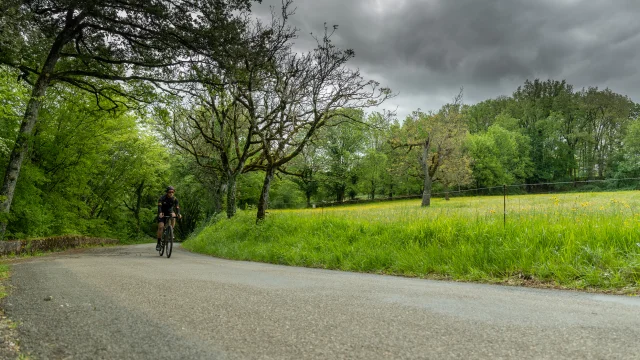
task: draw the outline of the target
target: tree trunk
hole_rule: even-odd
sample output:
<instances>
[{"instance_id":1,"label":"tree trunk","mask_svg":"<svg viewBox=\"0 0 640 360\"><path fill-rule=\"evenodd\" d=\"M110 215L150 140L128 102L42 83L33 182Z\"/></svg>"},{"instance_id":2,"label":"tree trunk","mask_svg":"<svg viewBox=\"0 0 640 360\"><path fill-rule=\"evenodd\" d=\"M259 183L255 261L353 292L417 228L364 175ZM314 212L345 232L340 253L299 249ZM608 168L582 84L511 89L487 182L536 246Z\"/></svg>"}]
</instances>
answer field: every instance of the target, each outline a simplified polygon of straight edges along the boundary
<instances>
[{"instance_id":1,"label":"tree trunk","mask_svg":"<svg viewBox=\"0 0 640 360\"><path fill-rule=\"evenodd\" d=\"M227 208L226 210L228 218L232 218L236 212L236 174L227 174Z\"/></svg>"},{"instance_id":2,"label":"tree trunk","mask_svg":"<svg viewBox=\"0 0 640 360\"><path fill-rule=\"evenodd\" d=\"M38 114L42 104L42 99L49 84L48 74L43 73L38 79L34 87L24 115L20 130L13 149L11 153L10 158L5 174L3 185L0 194L0 240L4 239L4 236L8 222L8 218L14 194L22 163L28 151L28 146L31 135L38 118Z\"/></svg>"},{"instance_id":3,"label":"tree trunk","mask_svg":"<svg viewBox=\"0 0 640 360\"><path fill-rule=\"evenodd\" d=\"M266 210L268 207L269 195L270 185L275 173L275 168L267 168L265 176L262 191L259 199L258 206L257 217L256 222L258 222L265 219L266 215Z\"/></svg>"},{"instance_id":4,"label":"tree trunk","mask_svg":"<svg viewBox=\"0 0 640 360\"><path fill-rule=\"evenodd\" d=\"M223 182L221 180L218 186L217 185L215 191L213 200L214 202L214 214L218 214L222 212L223 200L223 195L227 185Z\"/></svg>"},{"instance_id":5,"label":"tree trunk","mask_svg":"<svg viewBox=\"0 0 640 360\"><path fill-rule=\"evenodd\" d=\"M306 193L306 198L307 208L311 208L312 207L311 200L311 195L310 193Z\"/></svg>"},{"instance_id":6,"label":"tree trunk","mask_svg":"<svg viewBox=\"0 0 640 360\"><path fill-rule=\"evenodd\" d=\"M371 191L370 195L372 201L373 200L375 199L375 193L376 185L374 181L372 181L371 186Z\"/></svg>"},{"instance_id":7,"label":"tree trunk","mask_svg":"<svg viewBox=\"0 0 640 360\"><path fill-rule=\"evenodd\" d=\"M84 12L74 19L68 18L65 28L56 38L43 65L42 70L38 77L33 88L23 119L19 133L10 157L2 187L0 191L0 240L4 239L5 234L8 222L8 218L14 194L22 163L28 151L28 143L38 118L39 111L42 105L42 100L51 81L51 76L60 57L60 53L65 44L69 42L73 37L76 28L87 14Z\"/></svg>"},{"instance_id":8,"label":"tree trunk","mask_svg":"<svg viewBox=\"0 0 640 360\"><path fill-rule=\"evenodd\" d=\"M421 206L426 207L430 206L431 195L432 185L432 181L431 177L429 173L428 159L428 155L430 142L428 138L423 145L422 150L421 160L421 164L423 169L424 176L423 187L422 202Z\"/></svg>"},{"instance_id":9,"label":"tree trunk","mask_svg":"<svg viewBox=\"0 0 640 360\"><path fill-rule=\"evenodd\" d=\"M136 220L136 235L139 235L140 233L141 228L140 223L140 213L142 201L142 197L144 190L144 186L145 182L143 179L139 185L136 190L136 197L137 195L136 204L134 210L134 216Z\"/></svg>"},{"instance_id":10,"label":"tree trunk","mask_svg":"<svg viewBox=\"0 0 640 360\"><path fill-rule=\"evenodd\" d=\"M422 196L422 202L421 207L426 207L430 206L431 195L432 183L431 177L429 175L427 170L425 177L423 185L424 188Z\"/></svg>"},{"instance_id":11,"label":"tree trunk","mask_svg":"<svg viewBox=\"0 0 640 360\"><path fill-rule=\"evenodd\" d=\"M602 154L599 155L598 164L598 178L600 179L604 179L604 172L605 164L604 155Z\"/></svg>"},{"instance_id":12,"label":"tree trunk","mask_svg":"<svg viewBox=\"0 0 640 360\"><path fill-rule=\"evenodd\" d=\"M339 185L337 189L337 192L336 199L338 203L342 203L343 202L345 198L346 186L342 185Z\"/></svg>"}]
</instances>

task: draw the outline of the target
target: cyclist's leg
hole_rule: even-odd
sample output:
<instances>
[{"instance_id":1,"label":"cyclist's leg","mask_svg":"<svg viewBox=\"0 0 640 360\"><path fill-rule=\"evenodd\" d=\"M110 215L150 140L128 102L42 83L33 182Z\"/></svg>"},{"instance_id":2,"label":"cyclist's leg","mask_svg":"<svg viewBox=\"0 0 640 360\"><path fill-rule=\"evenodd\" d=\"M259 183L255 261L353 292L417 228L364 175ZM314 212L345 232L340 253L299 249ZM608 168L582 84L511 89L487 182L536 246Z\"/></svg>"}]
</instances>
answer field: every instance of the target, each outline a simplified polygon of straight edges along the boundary
<instances>
[{"instance_id":1,"label":"cyclist's leg","mask_svg":"<svg viewBox=\"0 0 640 360\"><path fill-rule=\"evenodd\" d=\"M175 234L175 228L176 218L172 218L171 221L171 226L173 227L174 231Z\"/></svg>"},{"instance_id":2,"label":"cyclist's leg","mask_svg":"<svg viewBox=\"0 0 640 360\"><path fill-rule=\"evenodd\" d=\"M158 219L158 226L157 239L157 243L156 250L159 250L161 245L160 245L162 234L164 230L165 222L164 224L164 219Z\"/></svg>"},{"instance_id":3,"label":"cyclist's leg","mask_svg":"<svg viewBox=\"0 0 640 360\"><path fill-rule=\"evenodd\" d=\"M164 230L164 219L158 219L158 224L157 239L160 240L163 232Z\"/></svg>"}]
</instances>

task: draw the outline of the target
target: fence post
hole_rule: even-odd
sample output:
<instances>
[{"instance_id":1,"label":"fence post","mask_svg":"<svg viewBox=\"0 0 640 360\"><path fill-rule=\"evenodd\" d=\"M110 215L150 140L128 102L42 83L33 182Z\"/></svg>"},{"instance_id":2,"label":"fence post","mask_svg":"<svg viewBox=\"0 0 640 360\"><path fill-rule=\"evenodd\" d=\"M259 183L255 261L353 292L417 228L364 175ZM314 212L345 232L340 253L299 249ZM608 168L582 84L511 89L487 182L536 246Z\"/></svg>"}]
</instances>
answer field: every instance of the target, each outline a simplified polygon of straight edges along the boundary
<instances>
[{"instance_id":1,"label":"fence post","mask_svg":"<svg viewBox=\"0 0 640 360\"><path fill-rule=\"evenodd\" d=\"M503 184L503 228L506 228L506 184Z\"/></svg>"}]
</instances>

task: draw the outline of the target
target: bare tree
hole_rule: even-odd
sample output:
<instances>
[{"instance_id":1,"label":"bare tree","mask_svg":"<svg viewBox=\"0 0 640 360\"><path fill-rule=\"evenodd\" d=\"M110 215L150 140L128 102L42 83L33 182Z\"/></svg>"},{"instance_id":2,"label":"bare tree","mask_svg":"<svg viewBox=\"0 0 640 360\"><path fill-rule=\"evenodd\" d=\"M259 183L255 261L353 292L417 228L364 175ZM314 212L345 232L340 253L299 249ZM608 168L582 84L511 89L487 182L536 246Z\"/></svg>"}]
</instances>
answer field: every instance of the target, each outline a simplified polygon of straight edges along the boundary
<instances>
[{"instance_id":1,"label":"bare tree","mask_svg":"<svg viewBox=\"0 0 640 360\"><path fill-rule=\"evenodd\" d=\"M256 135L259 129L255 116L251 115L253 100L242 96L247 92L251 93L270 77L264 75L273 67L278 53L283 49L291 46L290 42L295 36L295 30L289 27L285 21L278 21L278 17L272 9L272 22L264 23L244 13L237 17L235 37L231 45L220 49L225 54L221 57L217 52L201 53L198 58L203 60L192 64L191 71L197 81L191 84L170 84L164 89L179 96L178 106L164 107L172 119L168 125L173 136L172 140L178 147L192 156L200 166L221 175L226 182L227 200L227 217L233 217L236 212L236 180L243 173L263 168L261 161L260 139ZM203 33L200 38L204 48L216 48L220 38L215 32ZM287 19L290 14L291 0L283 1L280 18Z\"/></svg>"},{"instance_id":2,"label":"bare tree","mask_svg":"<svg viewBox=\"0 0 640 360\"><path fill-rule=\"evenodd\" d=\"M260 151L259 142L255 139L254 128L248 121L246 110L242 107L225 91L216 92L211 91L204 94L200 93L191 106L183 109L174 110L171 118L170 125L173 142L180 148L195 158L197 164L206 169L213 175L219 174L223 177L227 194L227 205L226 212L228 218L234 217L236 210L236 182L239 175L253 168L253 164L247 164L251 160L258 161L257 156Z\"/></svg>"},{"instance_id":3,"label":"bare tree","mask_svg":"<svg viewBox=\"0 0 640 360\"><path fill-rule=\"evenodd\" d=\"M390 89L381 88L377 82L363 80L359 71L348 68L346 64L354 55L353 50L340 50L331 43L331 36L338 26L334 26L331 32L326 27L322 38L316 38L317 46L314 50L304 54L295 53L290 46L280 46L274 52L268 67L258 67L259 71L252 75L253 81L238 84L234 91L239 103L246 108L251 123L255 128L255 136L261 143L260 167L265 173L262 191L258 202L257 221L265 219L271 182L276 172L301 153L317 131L324 126L336 125L338 121L350 120L341 109L355 108L359 109L378 105L391 96ZM281 20L274 19L274 28L286 30L273 33L269 43L291 45L290 30L285 26L287 18L285 11Z\"/></svg>"}]
</instances>

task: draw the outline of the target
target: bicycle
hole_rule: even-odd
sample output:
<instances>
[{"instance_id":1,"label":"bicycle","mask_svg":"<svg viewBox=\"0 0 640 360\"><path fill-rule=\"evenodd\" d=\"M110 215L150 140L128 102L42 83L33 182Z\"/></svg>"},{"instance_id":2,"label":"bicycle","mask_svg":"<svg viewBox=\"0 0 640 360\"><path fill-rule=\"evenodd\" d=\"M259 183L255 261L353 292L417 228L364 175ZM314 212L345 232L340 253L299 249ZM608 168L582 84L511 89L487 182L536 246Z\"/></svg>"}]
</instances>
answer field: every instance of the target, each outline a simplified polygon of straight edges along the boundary
<instances>
[{"instance_id":1,"label":"bicycle","mask_svg":"<svg viewBox=\"0 0 640 360\"><path fill-rule=\"evenodd\" d=\"M159 253L162 257L166 250L166 254L167 258L171 257L173 243L174 237L174 230L172 224L171 226L171 221L165 221L165 226L162 234ZM165 220L169 219L170 220L173 216L164 216Z\"/></svg>"}]
</instances>

